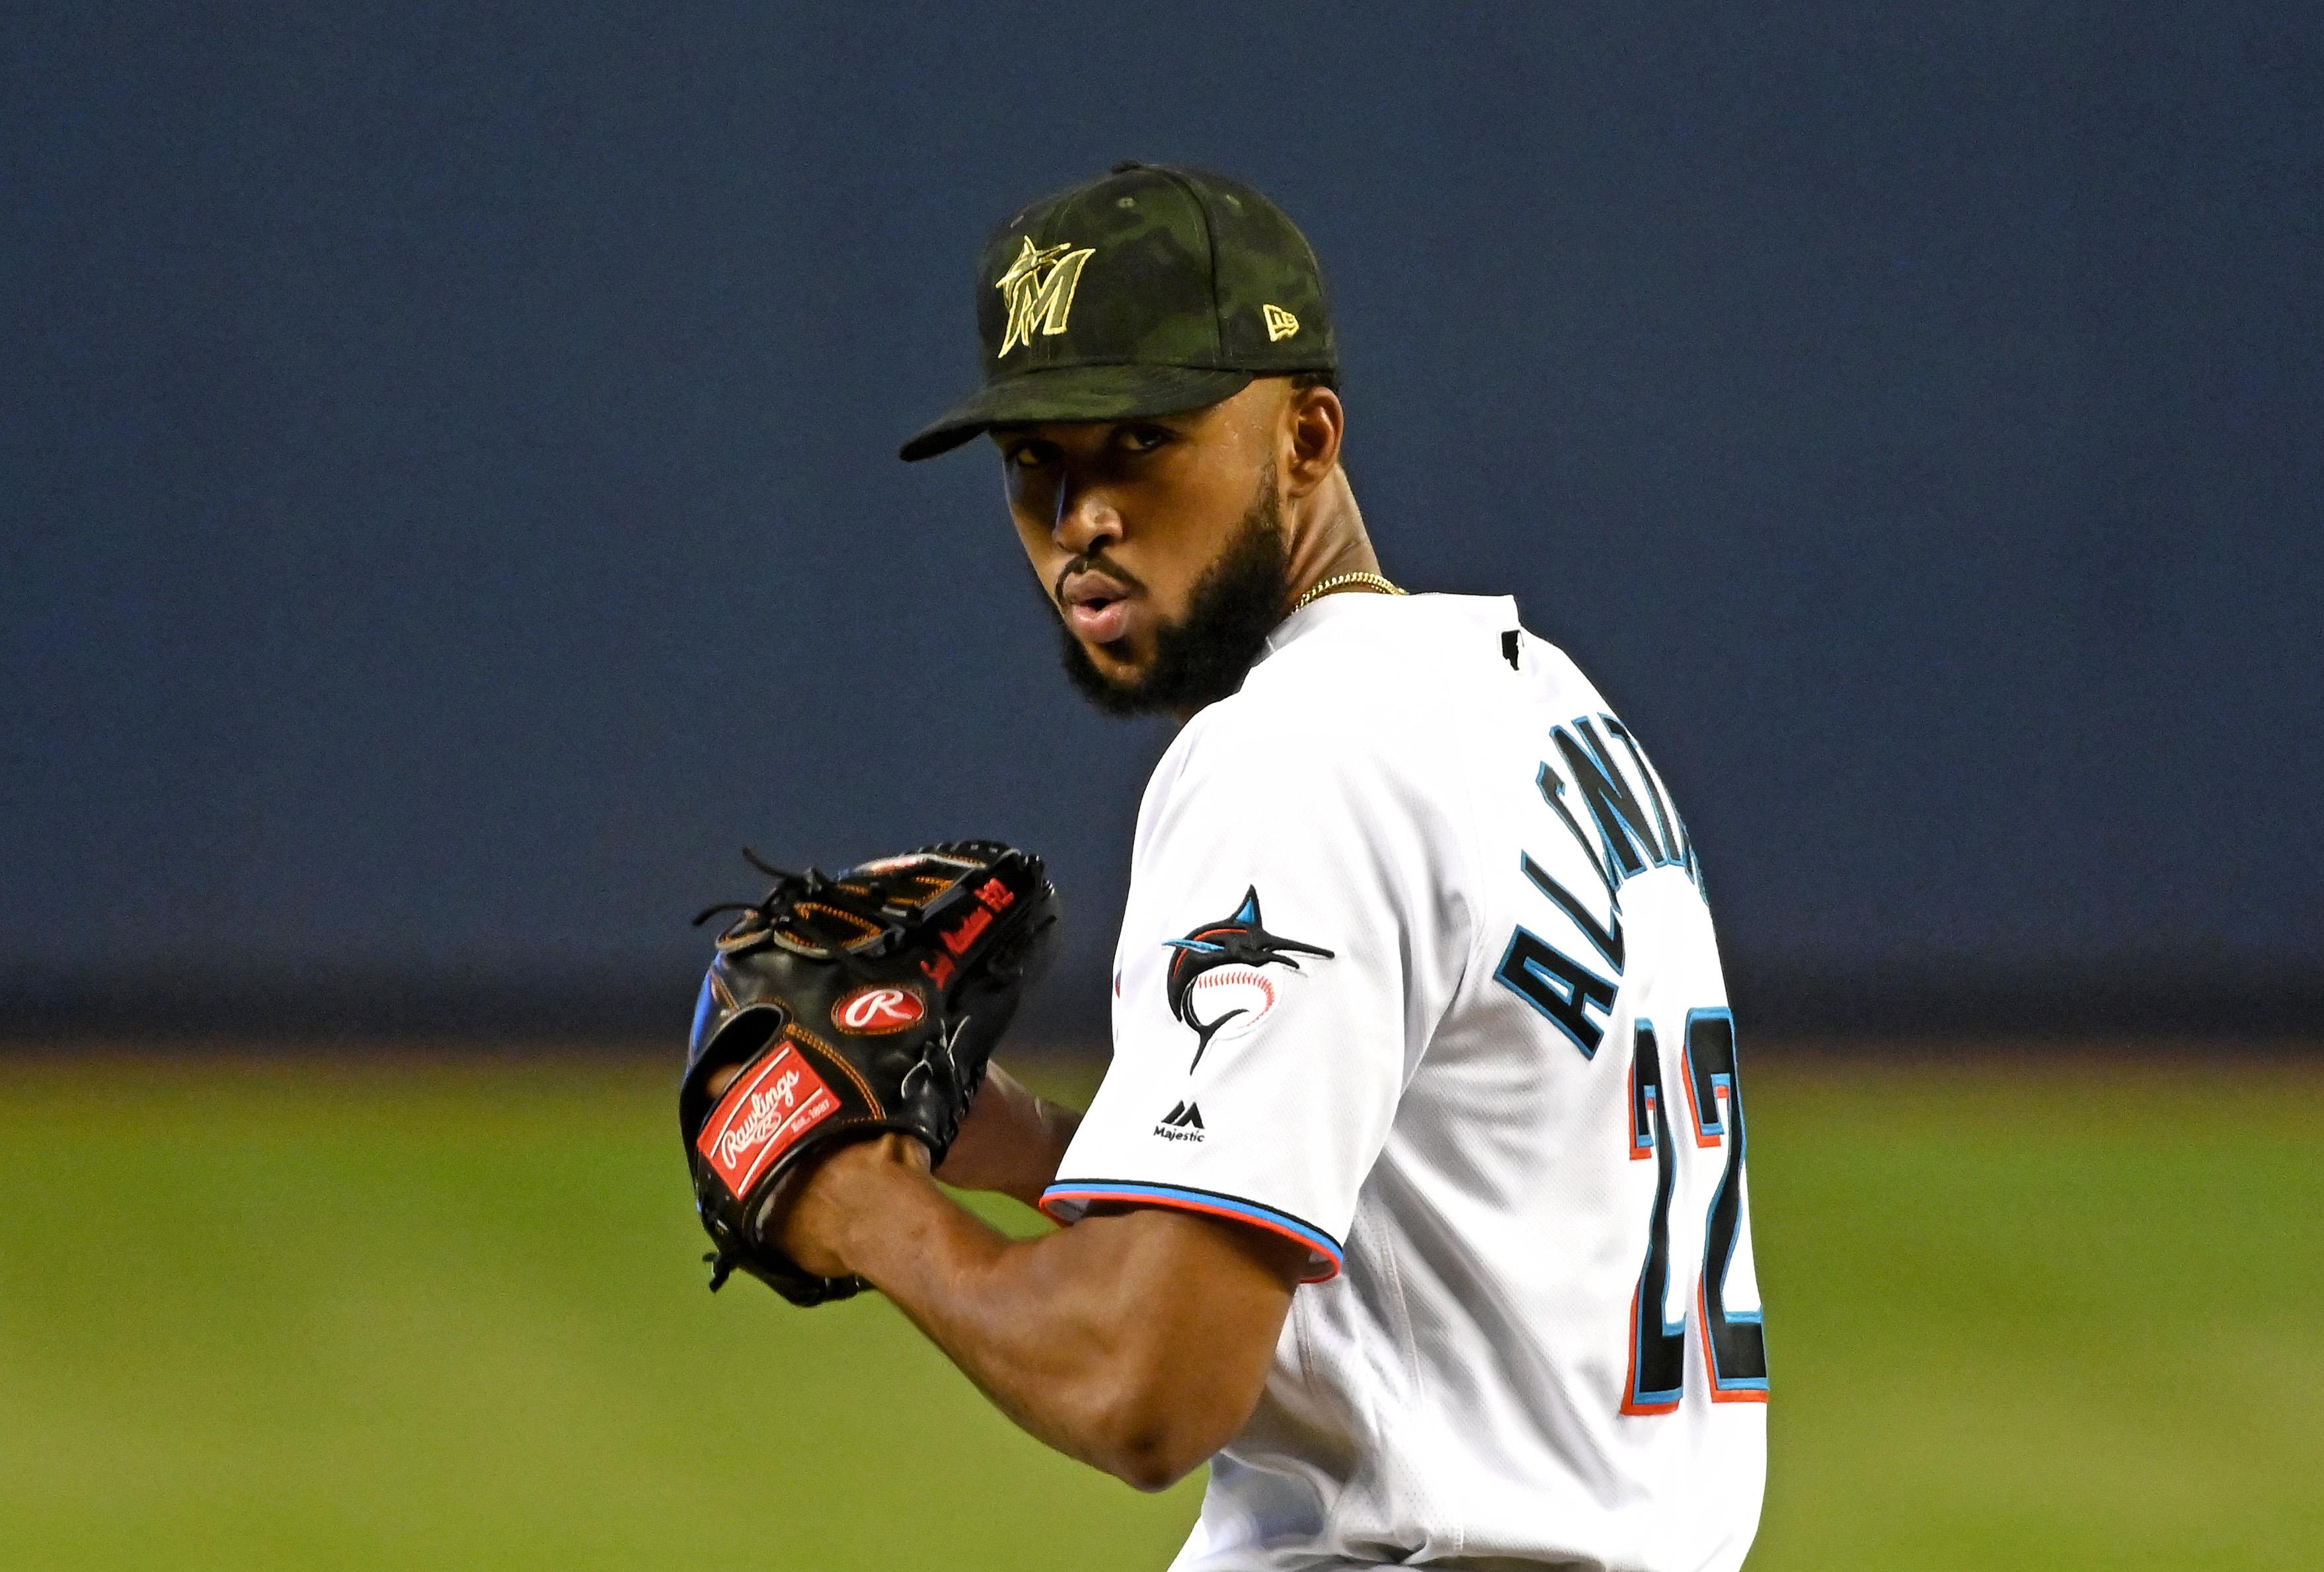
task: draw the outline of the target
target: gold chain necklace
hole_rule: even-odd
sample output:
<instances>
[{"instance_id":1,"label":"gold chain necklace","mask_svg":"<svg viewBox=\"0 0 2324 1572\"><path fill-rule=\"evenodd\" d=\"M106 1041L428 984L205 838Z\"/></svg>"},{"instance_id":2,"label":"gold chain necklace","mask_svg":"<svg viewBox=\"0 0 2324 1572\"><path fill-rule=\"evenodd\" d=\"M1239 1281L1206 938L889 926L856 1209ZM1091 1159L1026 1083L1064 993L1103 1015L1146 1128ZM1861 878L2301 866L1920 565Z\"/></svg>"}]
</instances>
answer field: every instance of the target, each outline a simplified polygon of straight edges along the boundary
<instances>
[{"instance_id":1,"label":"gold chain necklace","mask_svg":"<svg viewBox=\"0 0 2324 1572\"><path fill-rule=\"evenodd\" d=\"M1404 596L1408 593L1379 575L1367 572L1351 572L1329 577L1312 586L1296 602L1291 611L1294 615L1321 596L1346 587L1356 586L1395 596Z\"/></svg>"}]
</instances>

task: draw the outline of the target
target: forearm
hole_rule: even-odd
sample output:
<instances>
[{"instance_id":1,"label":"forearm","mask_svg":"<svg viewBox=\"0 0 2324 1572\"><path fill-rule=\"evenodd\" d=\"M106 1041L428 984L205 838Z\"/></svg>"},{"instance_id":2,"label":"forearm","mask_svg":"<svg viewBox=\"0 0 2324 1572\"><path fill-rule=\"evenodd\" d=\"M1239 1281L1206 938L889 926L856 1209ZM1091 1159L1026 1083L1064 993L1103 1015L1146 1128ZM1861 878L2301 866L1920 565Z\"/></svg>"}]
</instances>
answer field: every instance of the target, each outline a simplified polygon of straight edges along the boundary
<instances>
[{"instance_id":1,"label":"forearm","mask_svg":"<svg viewBox=\"0 0 2324 1572\"><path fill-rule=\"evenodd\" d=\"M797 1259L826 1275L860 1274L883 1292L1013 1420L1054 1448L1145 1489L1160 1489L1200 1464L1247 1421L1264 1382L1300 1264L1272 1236L1185 1214L1147 1209L1095 1217L1032 1240L1010 1240L965 1211L928 1180L925 1148L905 1136L883 1136L835 1154L795 1203L783 1236Z\"/></svg>"},{"instance_id":2,"label":"forearm","mask_svg":"<svg viewBox=\"0 0 2324 1572\"><path fill-rule=\"evenodd\" d=\"M890 1170L853 1212L842 1247L849 1264L899 1306L1009 1418L1046 1443L1084 1462L1140 1484L1152 1483L1154 1438L1138 1434L1141 1377L1137 1318L1105 1290L1107 1276L1086 1272L1071 1229L1032 1240L1010 1240L916 1176Z\"/></svg>"}]
</instances>

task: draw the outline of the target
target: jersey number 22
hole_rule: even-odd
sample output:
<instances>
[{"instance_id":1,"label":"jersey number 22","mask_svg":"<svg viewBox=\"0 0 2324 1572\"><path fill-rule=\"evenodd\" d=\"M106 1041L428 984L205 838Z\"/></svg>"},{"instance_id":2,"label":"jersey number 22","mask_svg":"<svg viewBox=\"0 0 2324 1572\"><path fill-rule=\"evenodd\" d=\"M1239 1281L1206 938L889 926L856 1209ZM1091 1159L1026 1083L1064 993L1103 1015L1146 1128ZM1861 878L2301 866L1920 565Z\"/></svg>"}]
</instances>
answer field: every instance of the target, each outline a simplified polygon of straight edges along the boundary
<instances>
[{"instance_id":1,"label":"jersey number 22","mask_svg":"<svg viewBox=\"0 0 2324 1572\"><path fill-rule=\"evenodd\" d=\"M1692 1134L1697 1148L1724 1148L1724 1164L1709 1209L1703 1259L1693 1305L1714 1402L1765 1402L1768 1385L1762 1311L1729 1310L1724 1302L1726 1278L1742 1227L1746 1125L1732 1017L1726 1008L1691 1010L1684 1025L1681 1075ZM1629 1358L1622 1406L1625 1414L1658 1414L1676 1410L1683 1394L1688 1314L1673 1323L1665 1319L1671 1265L1669 1218L1678 1170L1655 1029L1648 1020L1636 1024L1630 1079L1630 1156L1658 1164L1649 1246L1632 1304Z\"/></svg>"}]
</instances>

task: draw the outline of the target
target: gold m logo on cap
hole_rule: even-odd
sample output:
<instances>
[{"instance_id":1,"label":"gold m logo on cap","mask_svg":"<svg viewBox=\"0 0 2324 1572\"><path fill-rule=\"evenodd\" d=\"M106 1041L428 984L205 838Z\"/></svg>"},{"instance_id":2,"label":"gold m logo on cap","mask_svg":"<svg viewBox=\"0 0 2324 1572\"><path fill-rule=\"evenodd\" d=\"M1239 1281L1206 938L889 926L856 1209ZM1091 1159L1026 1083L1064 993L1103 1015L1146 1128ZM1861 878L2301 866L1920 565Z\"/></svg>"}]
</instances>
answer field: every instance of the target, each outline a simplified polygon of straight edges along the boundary
<instances>
[{"instance_id":1,"label":"gold m logo on cap","mask_svg":"<svg viewBox=\"0 0 2324 1572\"><path fill-rule=\"evenodd\" d=\"M1300 324L1295 314L1270 303L1263 305L1262 310L1270 343L1292 336L1299 331Z\"/></svg>"},{"instance_id":2,"label":"gold m logo on cap","mask_svg":"<svg viewBox=\"0 0 2324 1572\"><path fill-rule=\"evenodd\" d=\"M1018 345L1028 345L1036 331L1049 336L1065 333L1080 274L1094 248L1074 250L1065 244L1041 250L1028 236L1023 238L1020 253L995 284L1007 299L1009 313L1003 341L996 358L1004 357Z\"/></svg>"}]
</instances>

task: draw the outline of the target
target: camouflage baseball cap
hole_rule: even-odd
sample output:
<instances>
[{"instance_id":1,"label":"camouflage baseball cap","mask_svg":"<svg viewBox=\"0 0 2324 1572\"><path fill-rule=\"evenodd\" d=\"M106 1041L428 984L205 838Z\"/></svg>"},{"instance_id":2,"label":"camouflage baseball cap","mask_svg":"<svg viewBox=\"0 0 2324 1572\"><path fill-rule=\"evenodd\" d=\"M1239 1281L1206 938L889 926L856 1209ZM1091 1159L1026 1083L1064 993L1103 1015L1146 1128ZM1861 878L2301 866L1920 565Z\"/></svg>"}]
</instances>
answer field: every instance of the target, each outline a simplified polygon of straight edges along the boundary
<instances>
[{"instance_id":1,"label":"camouflage baseball cap","mask_svg":"<svg viewBox=\"0 0 2324 1572\"><path fill-rule=\"evenodd\" d=\"M1319 267L1305 237L1272 202L1248 186L1214 175L1176 167L1125 161L1102 179L1029 205L992 232L980 262L978 307L984 379L982 387L903 445L899 456L909 462L948 451L997 424L1127 419L1198 409L1232 396L1259 376L1337 371L1336 351Z\"/></svg>"}]
</instances>

